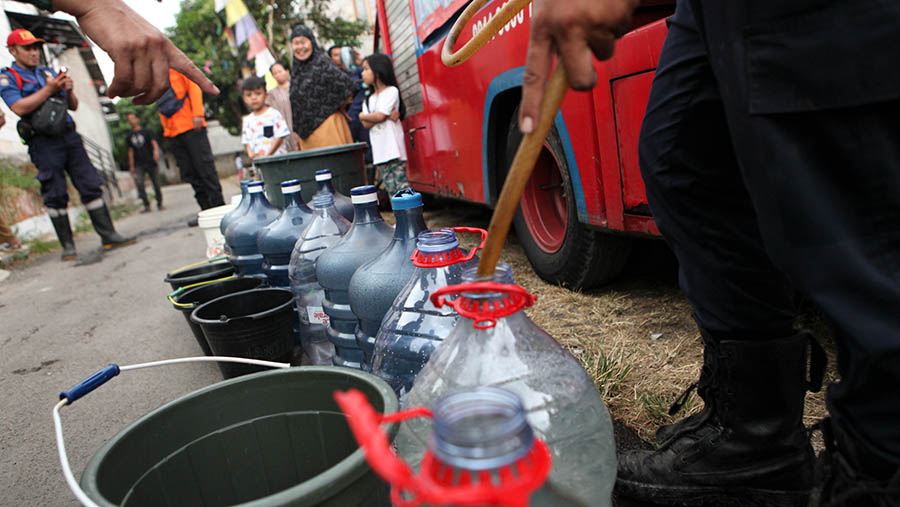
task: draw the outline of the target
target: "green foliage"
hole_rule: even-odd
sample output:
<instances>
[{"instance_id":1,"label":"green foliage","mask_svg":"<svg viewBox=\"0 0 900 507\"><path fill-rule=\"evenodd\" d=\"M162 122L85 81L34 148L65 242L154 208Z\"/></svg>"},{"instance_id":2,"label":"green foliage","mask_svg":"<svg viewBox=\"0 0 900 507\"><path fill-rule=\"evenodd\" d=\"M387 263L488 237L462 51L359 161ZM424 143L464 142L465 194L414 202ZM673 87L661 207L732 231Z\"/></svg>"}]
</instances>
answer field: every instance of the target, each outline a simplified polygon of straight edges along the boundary
<instances>
[{"instance_id":1,"label":"green foliage","mask_svg":"<svg viewBox=\"0 0 900 507\"><path fill-rule=\"evenodd\" d=\"M238 85L242 77L241 68L245 66L253 68L253 62L245 60L249 44L244 44L236 50L230 47L224 31L226 25L225 12L215 12L213 0L182 0L181 9L176 18L176 25L167 31L172 41L202 69L210 61L208 76L222 92L216 97L205 95L204 100L207 117L216 118L231 134L237 134L240 129L242 116L245 112ZM329 17L326 13L331 0L243 0L265 37L273 54L277 60L290 65L290 48L289 37L293 26L303 23L312 26L319 35L319 43L327 48L330 41L337 41L342 44L358 45L358 37L367 30L365 23Z\"/></svg>"},{"instance_id":2,"label":"green foliage","mask_svg":"<svg viewBox=\"0 0 900 507\"><path fill-rule=\"evenodd\" d=\"M690 395L680 409L675 415L669 415L669 408L678 396L674 393L662 394L649 391L641 391L639 395L642 403L644 407L655 420L667 423L673 422L679 418L679 414L687 414L692 413L697 405L695 397Z\"/></svg>"},{"instance_id":3,"label":"green foliage","mask_svg":"<svg viewBox=\"0 0 900 507\"><path fill-rule=\"evenodd\" d=\"M58 240L50 240L37 238L28 242L31 254L39 255L54 251L60 248L60 244Z\"/></svg>"},{"instance_id":4,"label":"green foliage","mask_svg":"<svg viewBox=\"0 0 900 507\"><path fill-rule=\"evenodd\" d=\"M141 121L141 127L150 130L156 135L158 141L162 139L162 128L158 112L155 106L138 106L133 104L131 98L122 98L115 104L119 117L118 121L109 123L110 133L114 143L113 154L120 168L128 169L128 157L126 141L126 135L132 129L127 120L127 115L134 112ZM160 142L160 148L164 149L164 143Z\"/></svg>"},{"instance_id":5,"label":"green foliage","mask_svg":"<svg viewBox=\"0 0 900 507\"><path fill-rule=\"evenodd\" d=\"M0 159L0 188L6 186L15 187L23 189L35 189L39 188L40 184L35 178L36 172L33 167L23 166L19 165L8 159Z\"/></svg>"}]
</instances>

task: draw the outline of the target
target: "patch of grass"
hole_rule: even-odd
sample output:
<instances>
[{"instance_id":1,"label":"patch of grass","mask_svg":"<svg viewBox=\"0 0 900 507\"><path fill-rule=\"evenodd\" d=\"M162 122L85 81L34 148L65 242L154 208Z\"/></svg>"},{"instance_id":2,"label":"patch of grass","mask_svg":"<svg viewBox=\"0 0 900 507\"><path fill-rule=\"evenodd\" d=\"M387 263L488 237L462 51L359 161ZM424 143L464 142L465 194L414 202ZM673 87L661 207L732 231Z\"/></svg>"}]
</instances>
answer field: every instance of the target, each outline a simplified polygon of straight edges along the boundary
<instances>
[{"instance_id":1,"label":"patch of grass","mask_svg":"<svg viewBox=\"0 0 900 507\"><path fill-rule=\"evenodd\" d=\"M143 203L129 203L127 204L122 204L110 206L109 211L111 219L114 221L130 215L134 212L143 207Z\"/></svg>"},{"instance_id":2,"label":"patch of grass","mask_svg":"<svg viewBox=\"0 0 900 507\"><path fill-rule=\"evenodd\" d=\"M699 407L697 400L693 393L689 395L680 409L675 415L669 415L669 409L680 394L670 393L664 394L647 391L643 391L639 394L639 398L644 408L654 420L663 423L671 423L693 412L695 408Z\"/></svg>"},{"instance_id":3,"label":"patch of grass","mask_svg":"<svg viewBox=\"0 0 900 507\"><path fill-rule=\"evenodd\" d=\"M28 242L28 244L32 253L38 255L48 253L59 249L60 245L59 241L55 239L51 240L41 239L43 238L37 238Z\"/></svg>"},{"instance_id":4,"label":"patch of grass","mask_svg":"<svg viewBox=\"0 0 900 507\"><path fill-rule=\"evenodd\" d=\"M36 189L40 187L40 183L34 179L36 172L32 166L28 165L20 165L15 163L8 159L0 159L0 187L4 186L8 186L20 188L28 190L31 189Z\"/></svg>"},{"instance_id":5,"label":"patch of grass","mask_svg":"<svg viewBox=\"0 0 900 507\"><path fill-rule=\"evenodd\" d=\"M93 231L93 227L91 223L87 213L81 213L76 221L75 221L73 230L75 234L80 234Z\"/></svg>"}]
</instances>

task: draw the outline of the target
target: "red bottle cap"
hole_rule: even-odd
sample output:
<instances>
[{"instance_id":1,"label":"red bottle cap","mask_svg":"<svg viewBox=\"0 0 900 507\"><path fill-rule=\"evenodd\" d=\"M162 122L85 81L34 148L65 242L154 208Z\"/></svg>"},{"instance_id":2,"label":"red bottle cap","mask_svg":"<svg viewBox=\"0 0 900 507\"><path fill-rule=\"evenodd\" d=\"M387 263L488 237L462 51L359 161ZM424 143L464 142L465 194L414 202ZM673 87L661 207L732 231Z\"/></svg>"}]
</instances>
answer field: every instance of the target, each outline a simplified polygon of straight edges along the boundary
<instances>
[{"instance_id":1,"label":"red bottle cap","mask_svg":"<svg viewBox=\"0 0 900 507\"><path fill-rule=\"evenodd\" d=\"M473 326L478 329L487 329L495 326L498 318L505 317L534 304L536 297L518 285L493 282L471 282L444 287L432 293L431 300L434 305L439 308L445 304L452 306L458 314L473 320ZM505 295L498 299L483 300L466 297L466 293L497 293ZM460 295L455 299L445 299L445 295Z\"/></svg>"},{"instance_id":2,"label":"red bottle cap","mask_svg":"<svg viewBox=\"0 0 900 507\"><path fill-rule=\"evenodd\" d=\"M424 252L420 252L418 248L414 251L410 258L415 266L430 268L446 266L461 262L472 260L474 258L476 251L483 248L487 237L487 231L481 228L463 227L455 227L451 228L457 233L462 232L478 233L482 236L480 245L472 249L467 256L458 248L443 252L436 252L432 253Z\"/></svg>"}]
</instances>

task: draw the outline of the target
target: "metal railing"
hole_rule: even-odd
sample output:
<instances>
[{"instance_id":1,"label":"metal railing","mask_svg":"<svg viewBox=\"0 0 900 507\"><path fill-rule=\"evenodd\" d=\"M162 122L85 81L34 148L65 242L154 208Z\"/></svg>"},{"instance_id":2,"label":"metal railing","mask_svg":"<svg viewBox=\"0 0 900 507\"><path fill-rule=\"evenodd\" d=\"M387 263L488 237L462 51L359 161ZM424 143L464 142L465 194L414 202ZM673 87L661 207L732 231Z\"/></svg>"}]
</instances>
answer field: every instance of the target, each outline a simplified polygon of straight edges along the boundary
<instances>
[{"instance_id":1,"label":"metal railing","mask_svg":"<svg viewBox=\"0 0 900 507\"><path fill-rule=\"evenodd\" d=\"M95 168L103 181L103 186L111 199L113 196L113 187L116 191L119 198L123 197L123 194L117 183L115 171L116 171L116 162L111 152L84 136L81 136L85 150L92 164Z\"/></svg>"}]
</instances>

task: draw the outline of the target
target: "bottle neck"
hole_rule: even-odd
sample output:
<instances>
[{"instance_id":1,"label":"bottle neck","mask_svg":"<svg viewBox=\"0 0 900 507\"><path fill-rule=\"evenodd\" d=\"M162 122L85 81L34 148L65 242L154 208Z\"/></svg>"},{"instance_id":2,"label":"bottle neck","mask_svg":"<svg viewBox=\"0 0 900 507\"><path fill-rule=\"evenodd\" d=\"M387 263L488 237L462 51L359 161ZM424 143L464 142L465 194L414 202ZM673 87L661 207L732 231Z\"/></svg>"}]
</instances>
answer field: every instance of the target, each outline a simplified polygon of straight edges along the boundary
<instances>
[{"instance_id":1,"label":"bottle neck","mask_svg":"<svg viewBox=\"0 0 900 507\"><path fill-rule=\"evenodd\" d=\"M354 204L354 217L353 224L362 223L367 223L383 221L383 218L378 210L377 202L372 202L368 203Z\"/></svg>"},{"instance_id":2,"label":"bottle neck","mask_svg":"<svg viewBox=\"0 0 900 507\"><path fill-rule=\"evenodd\" d=\"M284 209L291 207L299 207L302 203L300 199L300 192L289 192L283 194L284 198Z\"/></svg>"},{"instance_id":3,"label":"bottle neck","mask_svg":"<svg viewBox=\"0 0 900 507\"><path fill-rule=\"evenodd\" d=\"M413 239L417 238L419 234L427 228L423 215L421 206L408 209L395 211L396 225L395 223L394 239Z\"/></svg>"},{"instance_id":4,"label":"bottle neck","mask_svg":"<svg viewBox=\"0 0 900 507\"><path fill-rule=\"evenodd\" d=\"M534 433L526 418L524 408L519 397L507 390L491 387L477 387L455 392L438 399L434 406L434 422L431 449L437 460L448 466L472 472L497 469L511 465L526 455L534 444Z\"/></svg>"},{"instance_id":5,"label":"bottle neck","mask_svg":"<svg viewBox=\"0 0 900 507\"><path fill-rule=\"evenodd\" d=\"M271 205L263 192L249 192L249 205L252 206L271 206Z\"/></svg>"},{"instance_id":6,"label":"bottle neck","mask_svg":"<svg viewBox=\"0 0 900 507\"><path fill-rule=\"evenodd\" d=\"M332 181L332 179L323 180L317 181L318 189L321 192L326 192L334 194L335 192Z\"/></svg>"}]
</instances>

